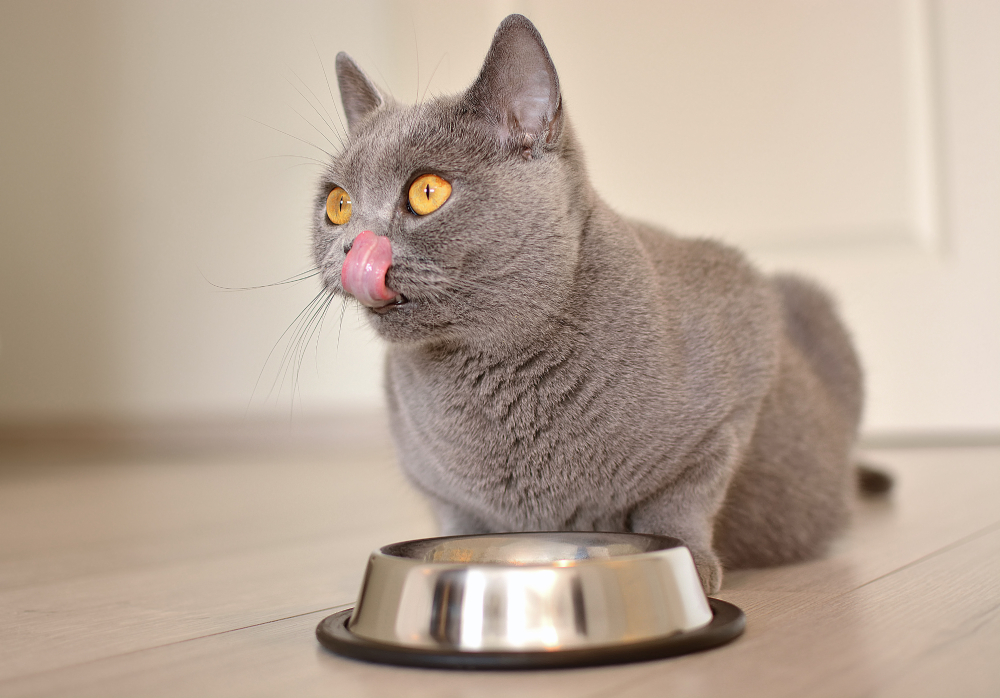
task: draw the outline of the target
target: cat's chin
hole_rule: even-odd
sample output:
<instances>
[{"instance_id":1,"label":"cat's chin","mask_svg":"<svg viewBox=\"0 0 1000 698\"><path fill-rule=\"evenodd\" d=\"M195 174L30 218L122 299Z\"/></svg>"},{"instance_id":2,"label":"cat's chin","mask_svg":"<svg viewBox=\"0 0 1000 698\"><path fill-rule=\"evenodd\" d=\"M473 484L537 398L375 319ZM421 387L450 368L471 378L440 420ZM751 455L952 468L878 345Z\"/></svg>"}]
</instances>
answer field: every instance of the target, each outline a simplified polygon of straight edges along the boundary
<instances>
[{"instance_id":1,"label":"cat's chin","mask_svg":"<svg viewBox=\"0 0 1000 698\"><path fill-rule=\"evenodd\" d=\"M460 341L461 333L450 319L439 316L432 311L429 315L424 303L407 299L405 302L374 308L369 307L366 314L371 326L382 339L393 344L402 345L418 345L446 343Z\"/></svg>"},{"instance_id":2,"label":"cat's chin","mask_svg":"<svg viewBox=\"0 0 1000 698\"><path fill-rule=\"evenodd\" d=\"M387 341L409 343L415 341L419 342L434 334L436 328L423 326L419 319L419 303L412 302L403 295L402 300L378 307L365 307L366 313L372 326L381 337Z\"/></svg>"}]
</instances>

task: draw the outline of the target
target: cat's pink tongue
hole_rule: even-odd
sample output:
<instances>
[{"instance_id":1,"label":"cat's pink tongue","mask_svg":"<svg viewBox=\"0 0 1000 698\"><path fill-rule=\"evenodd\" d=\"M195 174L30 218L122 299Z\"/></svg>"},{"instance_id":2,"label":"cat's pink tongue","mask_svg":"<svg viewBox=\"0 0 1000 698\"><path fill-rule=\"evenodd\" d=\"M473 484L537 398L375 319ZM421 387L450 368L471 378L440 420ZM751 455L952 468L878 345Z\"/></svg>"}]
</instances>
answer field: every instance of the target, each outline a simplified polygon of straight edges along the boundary
<instances>
[{"instance_id":1,"label":"cat's pink tongue","mask_svg":"<svg viewBox=\"0 0 1000 698\"><path fill-rule=\"evenodd\" d=\"M383 236L378 236L367 229L356 237L342 267L341 282L344 290L366 306L375 308L387 306L394 302L399 294L385 285L386 272L392 264L392 252L390 240Z\"/></svg>"}]
</instances>

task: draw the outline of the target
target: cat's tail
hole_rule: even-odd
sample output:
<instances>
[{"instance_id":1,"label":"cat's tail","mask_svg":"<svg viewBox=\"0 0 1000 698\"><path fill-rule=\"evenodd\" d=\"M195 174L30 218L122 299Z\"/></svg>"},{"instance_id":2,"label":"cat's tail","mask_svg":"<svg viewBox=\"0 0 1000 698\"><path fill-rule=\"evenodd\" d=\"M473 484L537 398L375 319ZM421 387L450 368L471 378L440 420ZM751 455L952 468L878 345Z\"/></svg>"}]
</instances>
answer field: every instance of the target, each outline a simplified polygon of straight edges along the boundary
<instances>
[{"instance_id":1,"label":"cat's tail","mask_svg":"<svg viewBox=\"0 0 1000 698\"><path fill-rule=\"evenodd\" d=\"M855 466L858 490L862 495L873 496L884 495L890 492L893 487L894 482L892 476L880 468L869 463L863 462L857 462Z\"/></svg>"}]
</instances>

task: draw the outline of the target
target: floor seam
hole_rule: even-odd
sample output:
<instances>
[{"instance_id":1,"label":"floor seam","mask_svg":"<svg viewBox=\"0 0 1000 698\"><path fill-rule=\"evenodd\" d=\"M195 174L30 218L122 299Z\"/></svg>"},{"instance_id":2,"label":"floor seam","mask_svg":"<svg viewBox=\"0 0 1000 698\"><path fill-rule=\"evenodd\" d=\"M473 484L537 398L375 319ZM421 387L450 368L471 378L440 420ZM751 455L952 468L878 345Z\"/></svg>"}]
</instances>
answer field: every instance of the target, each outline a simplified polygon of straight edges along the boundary
<instances>
[{"instance_id":1,"label":"floor seam","mask_svg":"<svg viewBox=\"0 0 1000 698\"><path fill-rule=\"evenodd\" d=\"M239 627L187 638L113 654L80 662L68 664L58 667L16 676L0 679L0 685L21 681L49 674L110 660L200 640L259 627L319 613L335 612L352 607L354 602L350 602L329 607L301 613Z\"/></svg>"},{"instance_id":2,"label":"floor seam","mask_svg":"<svg viewBox=\"0 0 1000 698\"><path fill-rule=\"evenodd\" d=\"M1000 528L1000 521L996 521L984 527L938 549L924 555L891 571L881 575L832 598L838 598L857 591L900 572L913 567L937 556L951 551L981 537L989 534Z\"/></svg>"}]
</instances>

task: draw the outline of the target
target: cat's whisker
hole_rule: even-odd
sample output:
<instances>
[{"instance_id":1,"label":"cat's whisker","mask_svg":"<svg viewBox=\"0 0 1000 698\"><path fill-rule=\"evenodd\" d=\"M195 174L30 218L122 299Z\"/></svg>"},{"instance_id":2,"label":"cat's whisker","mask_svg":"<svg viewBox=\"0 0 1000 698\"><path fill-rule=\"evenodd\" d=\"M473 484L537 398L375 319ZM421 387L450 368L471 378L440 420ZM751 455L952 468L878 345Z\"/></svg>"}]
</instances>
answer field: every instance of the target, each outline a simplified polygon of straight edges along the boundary
<instances>
[{"instance_id":1,"label":"cat's whisker","mask_svg":"<svg viewBox=\"0 0 1000 698\"><path fill-rule=\"evenodd\" d=\"M315 309L307 321L299 337L294 357L295 363L291 395L293 404L296 394L301 398L300 385L300 374L306 351L315 334L323 316L333 299L333 295L328 295Z\"/></svg>"},{"instance_id":2,"label":"cat's whisker","mask_svg":"<svg viewBox=\"0 0 1000 698\"><path fill-rule=\"evenodd\" d=\"M446 51L439 59L432 72L423 93L418 101L418 104L423 103L426 97L428 91L439 68L446 57L448 57L448 53ZM419 83L418 88L419 90Z\"/></svg>"},{"instance_id":3,"label":"cat's whisker","mask_svg":"<svg viewBox=\"0 0 1000 698\"><path fill-rule=\"evenodd\" d=\"M310 86L296 74L296 77L302 85L310 94L312 98L307 100L316 112L339 141L342 149L345 145L340 133L337 130L329 111L324 103ZM322 108L323 113L320 112L317 104Z\"/></svg>"},{"instance_id":4,"label":"cat's whisker","mask_svg":"<svg viewBox=\"0 0 1000 698\"><path fill-rule=\"evenodd\" d=\"M338 324L337 349L339 350L341 335L342 337L343 322L346 312L348 304L346 296L341 296L341 309Z\"/></svg>"},{"instance_id":5,"label":"cat's whisker","mask_svg":"<svg viewBox=\"0 0 1000 698\"><path fill-rule=\"evenodd\" d=\"M295 109L291 107L291 110L330 144L335 150L339 146L333 142L326 134L307 118Z\"/></svg>"},{"instance_id":6,"label":"cat's whisker","mask_svg":"<svg viewBox=\"0 0 1000 698\"><path fill-rule=\"evenodd\" d=\"M308 163L299 163L297 164L290 165L283 170L283 172L290 172L291 170L303 167L307 167L320 168L324 170L326 169L326 164Z\"/></svg>"},{"instance_id":7,"label":"cat's whisker","mask_svg":"<svg viewBox=\"0 0 1000 698\"><path fill-rule=\"evenodd\" d=\"M489 294L495 293L498 286L497 282L502 282L506 276L501 274L497 275L491 274L478 279L460 276L453 278L444 278L441 285L443 290L447 292L449 297L459 294L474 292ZM550 305L525 297L521 297L518 302L547 315L553 311Z\"/></svg>"},{"instance_id":8,"label":"cat's whisker","mask_svg":"<svg viewBox=\"0 0 1000 698\"><path fill-rule=\"evenodd\" d=\"M335 296L331 293L325 304L324 309L321 315L316 333L316 340L314 357L316 362L315 367L317 374L319 373L319 357L320 343L322 339L325 322L329 309L332 304ZM339 336L338 338L338 350L339 348Z\"/></svg>"},{"instance_id":9,"label":"cat's whisker","mask_svg":"<svg viewBox=\"0 0 1000 698\"><path fill-rule=\"evenodd\" d=\"M313 306L311 312L299 326L288 356L289 360L289 369L292 379L292 395L293 399L298 390L299 376L304 355L315 328L315 323L326 305L330 302L331 296L327 295L319 302Z\"/></svg>"},{"instance_id":10,"label":"cat's whisker","mask_svg":"<svg viewBox=\"0 0 1000 698\"><path fill-rule=\"evenodd\" d=\"M310 314L321 301L321 295L317 295L297 317L294 323L294 330L283 351L279 367L268 394L268 398L274 394L277 386L278 392L275 399L280 398L280 386L286 382L291 366L290 357L294 356L295 348L298 343L298 339L302 332L303 326Z\"/></svg>"},{"instance_id":11,"label":"cat's whisker","mask_svg":"<svg viewBox=\"0 0 1000 698\"><path fill-rule=\"evenodd\" d=\"M290 410L294 410L295 397L301 399L300 380L301 369L304 362L304 358L310 343L315 335L319 320L333 298L329 297L321 303L314 307L313 311L304 323L300 324L299 332L288 358L283 380L290 380L291 384L290 393Z\"/></svg>"},{"instance_id":12,"label":"cat's whisker","mask_svg":"<svg viewBox=\"0 0 1000 698\"><path fill-rule=\"evenodd\" d=\"M442 307L449 307L459 298L474 294L480 294L486 298L492 298L496 291L496 285L468 279L457 279L441 276L432 283L426 277L422 277L415 297L423 302ZM528 298L521 298L519 302L522 308L535 314L540 317L547 317L551 319L561 318L559 311L548 304Z\"/></svg>"},{"instance_id":13,"label":"cat's whisker","mask_svg":"<svg viewBox=\"0 0 1000 698\"><path fill-rule=\"evenodd\" d=\"M241 291L256 290L284 285L295 284L316 276L321 273L320 269L314 267L310 269L283 280L273 283L244 287L229 287L216 284L203 276L208 283L217 289L227 291Z\"/></svg>"},{"instance_id":14,"label":"cat's whisker","mask_svg":"<svg viewBox=\"0 0 1000 698\"><path fill-rule=\"evenodd\" d=\"M348 129L344 122L339 109L336 107L337 101L332 90L332 86L330 82L328 73L321 55L314 42L314 45L328 89L331 100L334 105L334 112L340 125L340 130L338 136L343 144L344 139L348 138Z\"/></svg>"},{"instance_id":15,"label":"cat's whisker","mask_svg":"<svg viewBox=\"0 0 1000 698\"><path fill-rule=\"evenodd\" d=\"M335 297L331 294L328 298L324 306L324 309L320 317L317 330L316 331L316 355L317 361L316 366L317 372L319 371L318 356L321 341L326 318Z\"/></svg>"},{"instance_id":16,"label":"cat's whisker","mask_svg":"<svg viewBox=\"0 0 1000 698\"><path fill-rule=\"evenodd\" d=\"M319 146L307 140L265 123L251 117L245 117L260 125L273 130L281 134L317 149L331 159L335 158L334 154Z\"/></svg>"},{"instance_id":17,"label":"cat's whisker","mask_svg":"<svg viewBox=\"0 0 1000 698\"><path fill-rule=\"evenodd\" d=\"M416 26L415 23L412 27L415 54L416 58L415 62L416 70L416 93L420 95L420 68L419 45Z\"/></svg>"},{"instance_id":18,"label":"cat's whisker","mask_svg":"<svg viewBox=\"0 0 1000 698\"><path fill-rule=\"evenodd\" d=\"M292 158L306 160L324 167L328 165L327 162L313 157L294 154L282 154L280 155L276 155L266 156L252 160L250 162L260 162L266 160L282 158Z\"/></svg>"},{"instance_id":19,"label":"cat's whisker","mask_svg":"<svg viewBox=\"0 0 1000 698\"><path fill-rule=\"evenodd\" d=\"M251 395L251 402L256 392L264 372L272 357L284 338L296 328L289 343L291 345L298 333L298 329L303 320L317 303L321 303L324 296L330 293L324 287L298 314L280 335L267 356ZM279 380L283 380L288 354L288 346L285 348L278 371L268 393L268 399L273 395Z\"/></svg>"}]
</instances>

